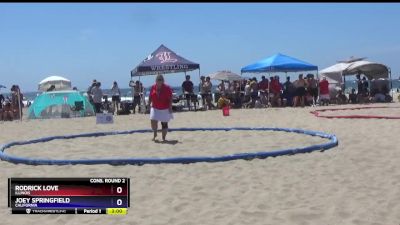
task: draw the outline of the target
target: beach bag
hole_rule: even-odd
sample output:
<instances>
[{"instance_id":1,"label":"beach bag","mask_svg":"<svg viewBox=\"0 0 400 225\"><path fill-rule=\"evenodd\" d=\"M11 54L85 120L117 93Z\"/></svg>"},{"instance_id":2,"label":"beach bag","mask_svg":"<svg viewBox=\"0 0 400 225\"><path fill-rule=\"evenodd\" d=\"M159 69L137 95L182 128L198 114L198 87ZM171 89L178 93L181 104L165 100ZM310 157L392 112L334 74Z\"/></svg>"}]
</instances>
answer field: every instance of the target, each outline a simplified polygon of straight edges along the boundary
<instances>
[{"instance_id":1,"label":"beach bag","mask_svg":"<svg viewBox=\"0 0 400 225\"><path fill-rule=\"evenodd\" d=\"M230 107L229 106L225 106L222 108L223 116L229 116L230 111Z\"/></svg>"}]
</instances>

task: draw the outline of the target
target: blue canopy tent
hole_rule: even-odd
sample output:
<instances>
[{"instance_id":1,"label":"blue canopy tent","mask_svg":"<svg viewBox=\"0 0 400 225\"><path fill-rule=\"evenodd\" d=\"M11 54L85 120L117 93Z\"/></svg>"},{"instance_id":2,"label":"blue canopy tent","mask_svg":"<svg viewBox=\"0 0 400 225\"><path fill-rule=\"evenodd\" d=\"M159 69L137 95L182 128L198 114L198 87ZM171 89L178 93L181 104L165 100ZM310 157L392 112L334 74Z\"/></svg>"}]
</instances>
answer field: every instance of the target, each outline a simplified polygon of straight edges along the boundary
<instances>
[{"instance_id":1,"label":"blue canopy tent","mask_svg":"<svg viewBox=\"0 0 400 225\"><path fill-rule=\"evenodd\" d=\"M275 72L283 72L287 73L288 72L307 71L318 70L318 67L309 63L300 60L295 58L278 53L272 56L242 68L240 73L252 73Z\"/></svg>"},{"instance_id":2,"label":"blue canopy tent","mask_svg":"<svg viewBox=\"0 0 400 225\"><path fill-rule=\"evenodd\" d=\"M265 59L259 61L255 63L242 68L241 70L241 74L246 73L258 73L285 72L287 75L287 72L310 71L316 70L317 74L316 75L318 80L318 67L309 63L300 60L289 56L278 53ZM318 87L318 94L319 92L319 85Z\"/></svg>"},{"instance_id":3,"label":"blue canopy tent","mask_svg":"<svg viewBox=\"0 0 400 225\"><path fill-rule=\"evenodd\" d=\"M174 52L163 45L161 46L140 63L136 68L131 71L131 77L138 76L152 75L161 74L173 73L184 72L186 75L186 72L194 70L199 69L199 75L200 73L200 65L196 63L190 61L178 55Z\"/></svg>"}]
</instances>

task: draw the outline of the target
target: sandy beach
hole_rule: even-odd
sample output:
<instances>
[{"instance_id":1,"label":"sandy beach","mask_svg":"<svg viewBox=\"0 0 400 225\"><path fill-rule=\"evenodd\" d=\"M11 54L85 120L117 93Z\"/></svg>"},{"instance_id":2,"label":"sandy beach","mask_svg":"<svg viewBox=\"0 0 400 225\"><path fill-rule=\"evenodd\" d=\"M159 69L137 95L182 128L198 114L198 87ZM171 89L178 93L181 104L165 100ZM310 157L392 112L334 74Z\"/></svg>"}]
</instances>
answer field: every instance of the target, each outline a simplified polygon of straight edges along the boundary
<instances>
[{"instance_id":1,"label":"sandy beach","mask_svg":"<svg viewBox=\"0 0 400 225\"><path fill-rule=\"evenodd\" d=\"M231 111L230 117L223 117L221 111L176 113L169 127L278 127L299 128L335 134L339 140L339 146L328 151L247 161L241 160L219 163L209 163L133 166L87 165L67 166L38 166L18 165L1 161L0 205L2 224L23 224L34 223L46 225L57 224L76 225L113 224L148 225L175 224L179 225L196 224L250 224L315 225L325 224L384 225L400 223L400 149L397 136L400 132L400 120L368 119L328 119L315 117L310 111L327 107L307 108L240 109ZM272 150L304 146L326 142L321 138L281 132L239 131L229 132L171 132L167 139L178 141L174 144L153 143L150 134L137 134L57 141L10 148L7 152L14 155L40 158L65 159L127 157L158 157L229 154L241 152ZM7 206L7 177L131 177L131 205L126 216L96 215L12 215ZM0 122L1 130L0 143L37 138L54 135L63 135L102 131L118 131L149 128L148 115L115 116L113 125L96 125L94 117L70 119L31 120ZM358 114L400 115L400 108L356 111ZM356 110L355 111L324 112L324 115L339 115L354 114ZM386 104L371 104L367 106L381 106L400 107L396 99L396 103ZM357 107L364 105L328 106L328 108Z\"/></svg>"}]
</instances>

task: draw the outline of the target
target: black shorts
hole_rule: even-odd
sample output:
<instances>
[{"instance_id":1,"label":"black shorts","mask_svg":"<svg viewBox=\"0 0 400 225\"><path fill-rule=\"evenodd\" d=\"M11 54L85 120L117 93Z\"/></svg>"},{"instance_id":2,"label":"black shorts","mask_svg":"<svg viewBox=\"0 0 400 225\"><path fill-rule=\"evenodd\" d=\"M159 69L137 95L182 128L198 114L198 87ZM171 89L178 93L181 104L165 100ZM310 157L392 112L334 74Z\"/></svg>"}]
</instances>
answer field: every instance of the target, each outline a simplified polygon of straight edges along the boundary
<instances>
[{"instance_id":1,"label":"black shorts","mask_svg":"<svg viewBox=\"0 0 400 225\"><path fill-rule=\"evenodd\" d=\"M133 100L133 104L136 105L140 105L141 100L141 96L134 96Z\"/></svg>"},{"instance_id":2,"label":"black shorts","mask_svg":"<svg viewBox=\"0 0 400 225\"><path fill-rule=\"evenodd\" d=\"M112 96L112 101L120 102L120 96Z\"/></svg>"},{"instance_id":3,"label":"black shorts","mask_svg":"<svg viewBox=\"0 0 400 225\"><path fill-rule=\"evenodd\" d=\"M318 96L318 88L309 88L309 92L311 96L316 97Z\"/></svg>"},{"instance_id":4,"label":"black shorts","mask_svg":"<svg viewBox=\"0 0 400 225\"><path fill-rule=\"evenodd\" d=\"M197 95L193 93L188 93L190 94L185 94L185 99L188 100L196 102L197 100Z\"/></svg>"},{"instance_id":5,"label":"black shorts","mask_svg":"<svg viewBox=\"0 0 400 225\"><path fill-rule=\"evenodd\" d=\"M305 96L305 94L306 92L304 87L301 87L297 88L295 92L295 96L301 96L299 97Z\"/></svg>"}]
</instances>

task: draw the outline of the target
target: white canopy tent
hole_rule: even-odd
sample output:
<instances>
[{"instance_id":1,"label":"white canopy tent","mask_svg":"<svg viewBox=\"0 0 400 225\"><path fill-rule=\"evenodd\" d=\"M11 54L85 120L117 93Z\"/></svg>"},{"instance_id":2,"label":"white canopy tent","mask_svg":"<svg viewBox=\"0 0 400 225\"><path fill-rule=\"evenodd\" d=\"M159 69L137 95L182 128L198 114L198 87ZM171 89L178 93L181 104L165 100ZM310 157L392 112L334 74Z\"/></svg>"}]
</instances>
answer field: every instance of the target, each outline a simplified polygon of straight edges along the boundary
<instances>
[{"instance_id":1,"label":"white canopy tent","mask_svg":"<svg viewBox=\"0 0 400 225\"><path fill-rule=\"evenodd\" d=\"M389 78L389 68L385 65L378 63L363 60L361 61L357 61L353 63L346 69L346 73L351 74L355 74L360 73L366 75L369 80L376 79L385 78Z\"/></svg>"},{"instance_id":2,"label":"white canopy tent","mask_svg":"<svg viewBox=\"0 0 400 225\"><path fill-rule=\"evenodd\" d=\"M340 61L336 64L326 68L320 71L321 76L326 76L328 80L333 80L341 84L345 85L345 77L351 75L362 74L366 76L370 80L375 80L384 78L385 79L390 78L390 89L392 88L391 75L390 68L385 65L380 63L372 62L365 60L365 58L359 58L357 59L353 58L350 60L344 61Z\"/></svg>"},{"instance_id":3,"label":"white canopy tent","mask_svg":"<svg viewBox=\"0 0 400 225\"><path fill-rule=\"evenodd\" d=\"M364 60L348 62L341 62L329 67L324 69L320 71L320 74L338 82L339 83L343 83L342 78L349 75L364 74L369 80L383 78L388 78L390 70L386 65L378 63L368 61Z\"/></svg>"},{"instance_id":4,"label":"white canopy tent","mask_svg":"<svg viewBox=\"0 0 400 225\"><path fill-rule=\"evenodd\" d=\"M331 82L332 81L336 81L336 83L342 83L342 77L343 71L344 71L348 68L350 63L338 63L336 64L331 66L324 69L320 71L320 75L325 76L326 76L330 84Z\"/></svg>"},{"instance_id":5,"label":"white canopy tent","mask_svg":"<svg viewBox=\"0 0 400 225\"><path fill-rule=\"evenodd\" d=\"M47 91L53 84L55 87L54 91L65 90L70 90L71 88L71 81L63 77L59 76L50 76L41 81L38 86L38 90L44 92Z\"/></svg>"}]
</instances>

